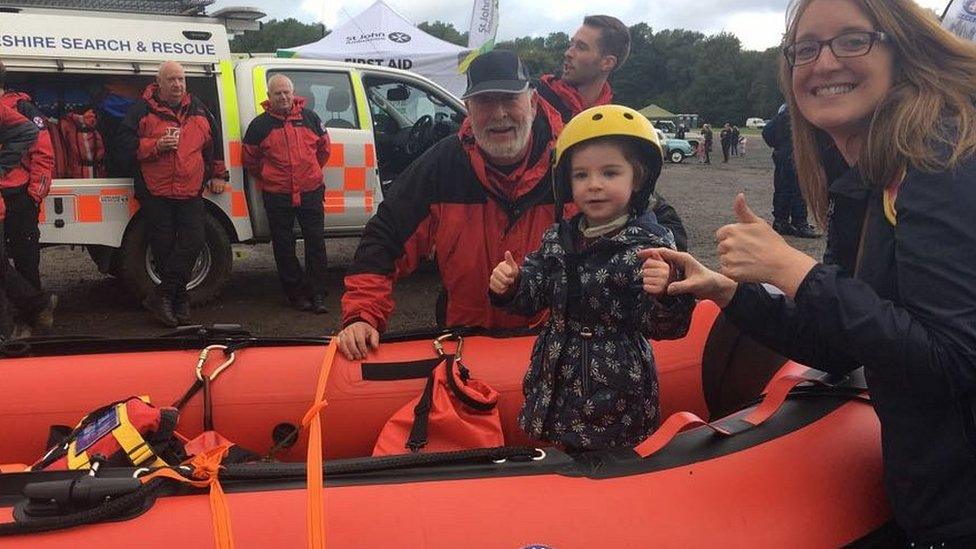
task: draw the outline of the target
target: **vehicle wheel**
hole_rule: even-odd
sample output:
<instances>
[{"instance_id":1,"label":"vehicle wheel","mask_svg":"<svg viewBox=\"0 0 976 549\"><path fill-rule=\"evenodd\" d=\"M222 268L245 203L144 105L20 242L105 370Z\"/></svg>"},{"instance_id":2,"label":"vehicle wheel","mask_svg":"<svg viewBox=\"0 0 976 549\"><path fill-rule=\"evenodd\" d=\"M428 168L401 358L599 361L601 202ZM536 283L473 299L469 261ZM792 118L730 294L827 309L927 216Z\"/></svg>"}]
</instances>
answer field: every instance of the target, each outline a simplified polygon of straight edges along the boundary
<instances>
[{"instance_id":1,"label":"vehicle wheel","mask_svg":"<svg viewBox=\"0 0 976 549\"><path fill-rule=\"evenodd\" d=\"M205 247L194 264L187 287L189 291L190 300L192 305L203 305L216 299L229 278L232 270L232 252L228 235L221 223L208 214L205 220ZM119 252L119 274L125 285L140 302L160 282L161 278L151 250L148 245L148 231L145 219L140 217L134 221L134 225L127 231Z\"/></svg>"},{"instance_id":2,"label":"vehicle wheel","mask_svg":"<svg viewBox=\"0 0 976 549\"><path fill-rule=\"evenodd\" d=\"M682 151L678 150L672 150L669 154L669 158L672 163L682 163L685 157Z\"/></svg>"}]
</instances>

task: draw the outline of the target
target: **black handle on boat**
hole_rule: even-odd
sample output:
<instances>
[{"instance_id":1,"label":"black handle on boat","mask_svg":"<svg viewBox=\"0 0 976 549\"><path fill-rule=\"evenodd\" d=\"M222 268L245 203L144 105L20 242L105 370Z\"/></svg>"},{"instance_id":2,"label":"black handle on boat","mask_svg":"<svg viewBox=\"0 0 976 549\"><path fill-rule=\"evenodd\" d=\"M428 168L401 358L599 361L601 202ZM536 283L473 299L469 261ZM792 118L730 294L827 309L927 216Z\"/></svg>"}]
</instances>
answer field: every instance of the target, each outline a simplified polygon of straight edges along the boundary
<instances>
[{"instance_id":1,"label":"black handle on boat","mask_svg":"<svg viewBox=\"0 0 976 549\"><path fill-rule=\"evenodd\" d=\"M140 480L132 477L114 478L100 478L87 475L75 479L31 483L25 486L23 493L30 500L24 511L27 515L36 517L61 515L69 508L86 508L103 503L106 499L116 497L134 492L142 486Z\"/></svg>"}]
</instances>

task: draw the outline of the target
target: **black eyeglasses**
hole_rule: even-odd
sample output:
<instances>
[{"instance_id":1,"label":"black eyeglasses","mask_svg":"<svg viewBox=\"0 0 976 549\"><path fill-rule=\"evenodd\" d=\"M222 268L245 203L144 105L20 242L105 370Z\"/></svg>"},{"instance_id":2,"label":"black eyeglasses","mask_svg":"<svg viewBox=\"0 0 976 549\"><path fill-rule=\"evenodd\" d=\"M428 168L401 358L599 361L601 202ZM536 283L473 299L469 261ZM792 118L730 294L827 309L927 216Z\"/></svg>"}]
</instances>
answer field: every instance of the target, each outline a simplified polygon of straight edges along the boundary
<instances>
[{"instance_id":1,"label":"black eyeglasses","mask_svg":"<svg viewBox=\"0 0 976 549\"><path fill-rule=\"evenodd\" d=\"M829 46L834 56L838 58L852 58L867 55L872 49L876 42L888 40L884 32L876 31L853 31L844 33L827 40L804 40L785 46L783 52L787 60L792 67L796 67L814 62L819 58L824 46Z\"/></svg>"}]
</instances>

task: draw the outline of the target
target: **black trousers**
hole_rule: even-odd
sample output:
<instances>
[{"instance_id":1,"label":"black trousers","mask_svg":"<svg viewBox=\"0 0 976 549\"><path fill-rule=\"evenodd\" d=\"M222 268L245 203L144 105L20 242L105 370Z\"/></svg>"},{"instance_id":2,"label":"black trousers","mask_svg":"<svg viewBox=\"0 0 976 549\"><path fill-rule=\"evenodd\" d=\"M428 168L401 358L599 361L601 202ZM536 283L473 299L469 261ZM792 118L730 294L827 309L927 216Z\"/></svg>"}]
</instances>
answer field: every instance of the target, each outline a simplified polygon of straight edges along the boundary
<instances>
[{"instance_id":1,"label":"black trousers","mask_svg":"<svg viewBox=\"0 0 976 549\"><path fill-rule=\"evenodd\" d=\"M161 282L157 288L160 295L179 301L185 299L187 285L194 263L205 245L205 210L202 198L174 199L151 196L140 200L141 207L147 217L150 242L155 262L161 275Z\"/></svg>"},{"instance_id":2,"label":"black trousers","mask_svg":"<svg viewBox=\"0 0 976 549\"><path fill-rule=\"evenodd\" d=\"M13 315L6 291L0 291L0 340L9 338L13 331L14 322ZM9 270L5 244L3 223L0 223L0 277L6 286L6 275Z\"/></svg>"},{"instance_id":3,"label":"black trousers","mask_svg":"<svg viewBox=\"0 0 976 549\"><path fill-rule=\"evenodd\" d=\"M806 226L808 222L808 214L806 204L799 187L796 171L791 157L781 158L774 157L774 180L773 213L775 222L787 224L791 223L795 226Z\"/></svg>"},{"instance_id":4,"label":"black trousers","mask_svg":"<svg viewBox=\"0 0 976 549\"><path fill-rule=\"evenodd\" d=\"M316 190L302 193L299 207L292 206L291 194L263 193L264 204L268 216L274 256L280 281L284 291L289 298L325 296L327 276L327 257L324 235L324 186ZM296 237L293 229L296 219L301 229L305 248L305 267L303 271L296 254Z\"/></svg>"},{"instance_id":5,"label":"black trousers","mask_svg":"<svg viewBox=\"0 0 976 549\"><path fill-rule=\"evenodd\" d=\"M17 320L29 322L43 309L48 305L46 294L21 275L18 271L7 264L4 268L4 292L13 308L11 310Z\"/></svg>"},{"instance_id":6,"label":"black trousers","mask_svg":"<svg viewBox=\"0 0 976 549\"><path fill-rule=\"evenodd\" d=\"M727 140L722 140L721 144L723 155L723 159L726 163L729 159L731 143Z\"/></svg>"},{"instance_id":7,"label":"black trousers","mask_svg":"<svg viewBox=\"0 0 976 549\"><path fill-rule=\"evenodd\" d=\"M8 254L19 274L37 289L41 288L39 269L40 252L39 239L40 234L38 224L39 208L30 195L23 189L19 189L15 192L3 194L6 207L6 216L4 220L5 236Z\"/></svg>"}]
</instances>

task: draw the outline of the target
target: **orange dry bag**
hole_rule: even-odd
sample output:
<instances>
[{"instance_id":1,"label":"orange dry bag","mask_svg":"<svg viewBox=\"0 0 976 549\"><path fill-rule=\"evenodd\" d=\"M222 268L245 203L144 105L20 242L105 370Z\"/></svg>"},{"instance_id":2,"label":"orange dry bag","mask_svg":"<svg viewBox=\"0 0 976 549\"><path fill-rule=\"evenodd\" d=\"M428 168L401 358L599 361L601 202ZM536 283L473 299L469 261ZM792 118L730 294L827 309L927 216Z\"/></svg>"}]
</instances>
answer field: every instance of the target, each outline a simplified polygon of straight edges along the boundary
<instances>
[{"instance_id":1,"label":"orange dry bag","mask_svg":"<svg viewBox=\"0 0 976 549\"><path fill-rule=\"evenodd\" d=\"M499 413L497 409L498 392L483 382L470 378L467 368L452 356L445 355L431 365L423 393L394 413L384 426L374 447L373 456L393 455L414 452L437 452L505 446ZM388 369L381 378L388 379L406 379L407 377L390 377Z\"/></svg>"}]
</instances>

